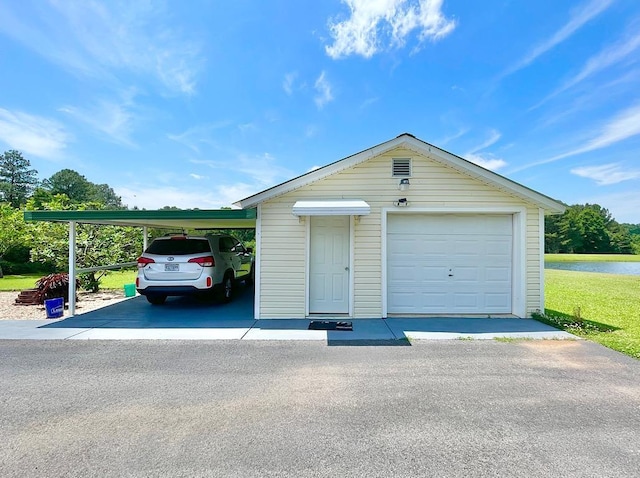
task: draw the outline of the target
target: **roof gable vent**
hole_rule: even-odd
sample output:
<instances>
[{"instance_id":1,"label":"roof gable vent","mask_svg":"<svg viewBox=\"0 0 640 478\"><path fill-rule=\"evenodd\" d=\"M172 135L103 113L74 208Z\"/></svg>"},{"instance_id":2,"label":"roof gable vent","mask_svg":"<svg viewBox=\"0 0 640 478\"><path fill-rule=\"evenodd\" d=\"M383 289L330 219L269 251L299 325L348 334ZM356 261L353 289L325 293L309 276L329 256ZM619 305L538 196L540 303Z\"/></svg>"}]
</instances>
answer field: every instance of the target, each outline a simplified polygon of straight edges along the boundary
<instances>
[{"instance_id":1,"label":"roof gable vent","mask_svg":"<svg viewBox=\"0 0 640 478\"><path fill-rule=\"evenodd\" d=\"M411 177L411 158L393 158L392 163L392 177Z\"/></svg>"}]
</instances>

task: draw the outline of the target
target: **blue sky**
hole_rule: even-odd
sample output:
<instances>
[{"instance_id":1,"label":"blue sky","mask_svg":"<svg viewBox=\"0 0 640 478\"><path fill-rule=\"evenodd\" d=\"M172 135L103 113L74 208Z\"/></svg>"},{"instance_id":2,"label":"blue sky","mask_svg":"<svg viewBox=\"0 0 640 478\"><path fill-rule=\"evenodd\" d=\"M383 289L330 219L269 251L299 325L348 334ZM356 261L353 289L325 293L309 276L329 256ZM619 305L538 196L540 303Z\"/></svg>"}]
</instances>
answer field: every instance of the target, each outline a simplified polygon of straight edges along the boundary
<instances>
[{"instance_id":1,"label":"blue sky","mask_svg":"<svg viewBox=\"0 0 640 478\"><path fill-rule=\"evenodd\" d=\"M109 183L130 207L155 208L165 206L216 208L406 132L569 204L596 202L609 209L620 222L640 223L640 3L636 0L561 0L550 2L439 0L239 0L141 1L0 0L0 148L21 150L44 179L62 168L73 168L95 183Z\"/></svg>"}]
</instances>

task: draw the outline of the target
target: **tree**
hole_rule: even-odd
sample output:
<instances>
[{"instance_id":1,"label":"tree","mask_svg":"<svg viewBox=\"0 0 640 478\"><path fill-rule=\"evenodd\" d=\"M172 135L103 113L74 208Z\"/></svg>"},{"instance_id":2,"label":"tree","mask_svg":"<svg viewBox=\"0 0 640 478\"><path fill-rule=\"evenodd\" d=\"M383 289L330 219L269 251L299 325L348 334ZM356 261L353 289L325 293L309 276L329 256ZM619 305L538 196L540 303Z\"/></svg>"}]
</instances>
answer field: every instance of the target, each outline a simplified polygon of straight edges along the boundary
<instances>
[{"instance_id":1,"label":"tree","mask_svg":"<svg viewBox=\"0 0 640 478\"><path fill-rule=\"evenodd\" d=\"M44 205L48 203L53 200L53 195L48 191L41 187L37 187L34 191L29 199L27 203L27 210L39 210L44 209Z\"/></svg>"},{"instance_id":2,"label":"tree","mask_svg":"<svg viewBox=\"0 0 640 478\"><path fill-rule=\"evenodd\" d=\"M99 203L107 209L118 209L122 208L122 200L108 184L95 184L90 181L81 174L71 169L63 169L41 183L50 195L60 194L64 194L74 203Z\"/></svg>"},{"instance_id":3,"label":"tree","mask_svg":"<svg viewBox=\"0 0 640 478\"><path fill-rule=\"evenodd\" d=\"M99 203L107 209L117 209L122 208L121 197L117 196L112 188L107 184L95 184L87 180L86 177L73 170L67 169L63 169L44 181L43 186L51 195L64 194L74 203Z\"/></svg>"},{"instance_id":4,"label":"tree","mask_svg":"<svg viewBox=\"0 0 640 478\"><path fill-rule=\"evenodd\" d=\"M89 200L91 201L98 202L104 205L106 209L119 209L123 207L121 201L121 197L116 195L115 191L107 184L92 184Z\"/></svg>"},{"instance_id":5,"label":"tree","mask_svg":"<svg viewBox=\"0 0 640 478\"><path fill-rule=\"evenodd\" d=\"M87 224L78 224L76 231L76 262L79 268L85 268L134 261L142 250L142 233L139 227L99 226ZM32 244L31 257L33 261L55 264L59 271L68 269L68 228L66 224L46 222L29 223L29 236ZM100 203L87 203L73 204L65 194L59 194L53 196L51 201L42 205L44 210L88 210L105 209ZM105 273L88 273L81 276L81 281L84 287L93 291L98 290L100 280ZM32 200L27 207L34 205Z\"/></svg>"},{"instance_id":6,"label":"tree","mask_svg":"<svg viewBox=\"0 0 640 478\"><path fill-rule=\"evenodd\" d=\"M52 195L63 194L67 196L73 203L80 203L88 200L91 189L91 184L84 176L73 170L68 169L64 169L54 174L50 178L43 181L43 185Z\"/></svg>"},{"instance_id":7,"label":"tree","mask_svg":"<svg viewBox=\"0 0 640 478\"><path fill-rule=\"evenodd\" d=\"M576 253L606 253L611 252L611 246L607 230L605 217L595 208L586 207L578 213L578 231L581 235L582 241L581 247L576 249Z\"/></svg>"},{"instance_id":8,"label":"tree","mask_svg":"<svg viewBox=\"0 0 640 478\"><path fill-rule=\"evenodd\" d=\"M608 232L611 245L613 252L623 254L634 254L633 241L629 229L623 225L619 224L615 222L609 227Z\"/></svg>"},{"instance_id":9,"label":"tree","mask_svg":"<svg viewBox=\"0 0 640 478\"><path fill-rule=\"evenodd\" d=\"M0 155L0 200L7 202L13 207L17 208L23 206L32 191L38 183L37 172L35 169L31 169L29 160L25 159L19 151L11 150Z\"/></svg>"},{"instance_id":10,"label":"tree","mask_svg":"<svg viewBox=\"0 0 640 478\"><path fill-rule=\"evenodd\" d=\"M632 237L630 225L619 225L608 210L596 204L586 204L568 206L564 214L559 216L548 216L545 220L545 252L556 253L622 253L626 254L634 252L634 241Z\"/></svg>"},{"instance_id":11,"label":"tree","mask_svg":"<svg viewBox=\"0 0 640 478\"><path fill-rule=\"evenodd\" d=\"M25 240L25 224L22 212L18 209L12 207L6 203L0 203L0 259L2 259L7 252L13 248L22 245ZM3 277L2 269L0 266L0 277Z\"/></svg>"}]
</instances>

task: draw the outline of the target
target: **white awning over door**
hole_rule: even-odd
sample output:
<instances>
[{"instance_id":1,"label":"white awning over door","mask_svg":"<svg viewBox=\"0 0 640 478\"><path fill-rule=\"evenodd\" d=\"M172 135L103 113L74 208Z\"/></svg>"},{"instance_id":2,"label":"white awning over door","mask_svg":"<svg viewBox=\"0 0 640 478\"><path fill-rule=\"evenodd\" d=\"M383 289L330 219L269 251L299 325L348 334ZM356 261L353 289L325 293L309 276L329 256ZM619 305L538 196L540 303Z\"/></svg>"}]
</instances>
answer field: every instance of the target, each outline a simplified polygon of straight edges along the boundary
<instances>
[{"instance_id":1,"label":"white awning over door","mask_svg":"<svg viewBox=\"0 0 640 478\"><path fill-rule=\"evenodd\" d=\"M292 211L295 216L320 216L353 215L357 216L370 214L370 205L363 200L355 199L339 199L337 200L301 200L296 202L293 207Z\"/></svg>"}]
</instances>

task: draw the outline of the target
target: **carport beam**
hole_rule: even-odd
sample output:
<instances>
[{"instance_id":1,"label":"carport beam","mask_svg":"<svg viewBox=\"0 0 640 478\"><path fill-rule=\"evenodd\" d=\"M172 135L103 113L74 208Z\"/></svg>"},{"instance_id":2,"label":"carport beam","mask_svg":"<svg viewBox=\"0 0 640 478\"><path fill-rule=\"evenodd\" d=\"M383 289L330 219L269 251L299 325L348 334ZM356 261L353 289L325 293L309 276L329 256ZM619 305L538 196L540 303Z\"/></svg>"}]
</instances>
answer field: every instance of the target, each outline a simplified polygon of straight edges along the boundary
<instances>
[{"instance_id":1,"label":"carport beam","mask_svg":"<svg viewBox=\"0 0 640 478\"><path fill-rule=\"evenodd\" d=\"M69 283L68 287L69 305L69 314L72 318L75 314L76 298L76 286L75 288L76 280L76 221L69 221Z\"/></svg>"}]
</instances>

